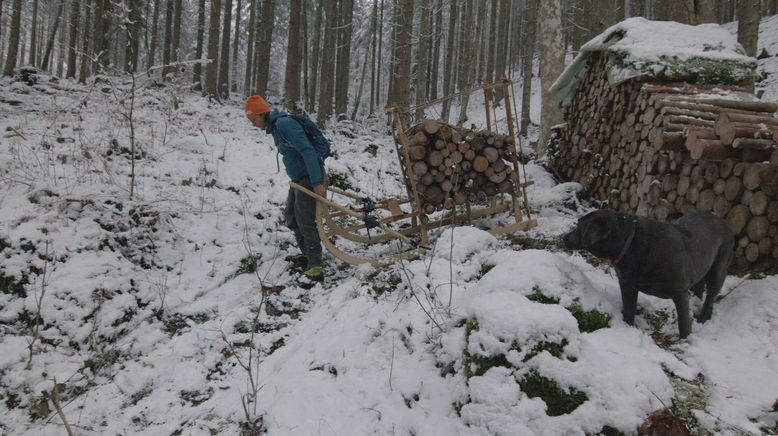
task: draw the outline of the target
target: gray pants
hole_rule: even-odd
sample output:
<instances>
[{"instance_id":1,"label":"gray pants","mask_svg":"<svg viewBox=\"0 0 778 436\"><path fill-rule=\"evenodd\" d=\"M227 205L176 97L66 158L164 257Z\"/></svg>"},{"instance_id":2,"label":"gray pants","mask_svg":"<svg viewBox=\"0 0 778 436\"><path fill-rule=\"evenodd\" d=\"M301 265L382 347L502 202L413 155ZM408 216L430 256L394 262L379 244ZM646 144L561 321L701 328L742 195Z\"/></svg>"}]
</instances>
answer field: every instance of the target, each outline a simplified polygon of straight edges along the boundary
<instances>
[{"instance_id":1,"label":"gray pants","mask_svg":"<svg viewBox=\"0 0 778 436\"><path fill-rule=\"evenodd\" d=\"M307 268L310 268L322 265L322 252L320 240L315 220L316 218L316 200L312 197L294 188L290 187L284 213L285 221L286 225L294 232L298 247L307 259ZM296 183L310 190L313 190L309 178L305 177Z\"/></svg>"}]
</instances>

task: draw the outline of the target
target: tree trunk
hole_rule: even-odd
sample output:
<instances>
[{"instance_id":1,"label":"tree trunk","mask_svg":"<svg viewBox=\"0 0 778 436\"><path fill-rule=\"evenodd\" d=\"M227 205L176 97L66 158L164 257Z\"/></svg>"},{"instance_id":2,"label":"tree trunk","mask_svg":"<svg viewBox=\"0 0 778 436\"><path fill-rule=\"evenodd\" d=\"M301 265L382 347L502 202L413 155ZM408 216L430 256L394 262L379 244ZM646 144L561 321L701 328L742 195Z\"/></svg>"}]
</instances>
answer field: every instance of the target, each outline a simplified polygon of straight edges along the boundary
<instances>
[{"instance_id":1,"label":"tree trunk","mask_svg":"<svg viewBox=\"0 0 778 436\"><path fill-rule=\"evenodd\" d=\"M229 80L230 40L232 0L224 0L224 13L222 29L223 33L222 34L218 83L219 95L222 100L226 100L229 96Z\"/></svg>"},{"instance_id":2,"label":"tree trunk","mask_svg":"<svg viewBox=\"0 0 778 436\"><path fill-rule=\"evenodd\" d=\"M147 56L147 63L146 67L149 71L155 64L156 51L158 44L159 34L158 29L158 25L160 10L160 2L163 0L152 0L154 4L153 10L151 39L149 44Z\"/></svg>"},{"instance_id":3,"label":"tree trunk","mask_svg":"<svg viewBox=\"0 0 778 436\"><path fill-rule=\"evenodd\" d=\"M182 0L176 0L173 21L173 31L170 57L170 61L175 64L181 60L180 51L181 34L182 16L183 13L182 8ZM170 72L174 72L178 69L172 66Z\"/></svg>"},{"instance_id":4,"label":"tree trunk","mask_svg":"<svg viewBox=\"0 0 778 436\"><path fill-rule=\"evenodd\" d=\"M738 6L737 12L738 26L738 41L743 47L747 55L754 57L756 56L758 37L758 29L761 16L761 0L738 0L737 4Z\"/></svg>"},{"instance_id":5,"label":"tree trunk","mask_svg":"<svg viewBox=\"0 0 778 436\"><path fill-rule=\"evenodd\" d=\"M341 21L339 28L339 38L340 42L337 48L337 67L335 89L335 114L339 119L346 116L348 108L349 83L351 42L353 27L353 16L354 0L339 0L341 7L341 13L339 14Z\"/></svg>"},{"instance_id":6,"label":"tree trunk","mask_svg":"<svg viewBox=\"0 0 778 436\"><path fill-rule=\"evenodd\" d=\"M301 44L302 46L300 51L302 59L301 66L302 76L302 80L299 84L300 90L300 95L299 100L301 107L304 107L307 97L309 53L308 24L308 8L304 1L301 10L301 27L300 32Z\"/></svg>"},{"instance_id":7,"label":"tree trunk","mask_svg":"<svg viewBox=\"0 0 778 436\"><path fill-rule=\"evenodd\" d=\"M58 14L58 21L62 24L60 24L63 29L59 34L57 39L56 62L56 70L52 65L52 70L55 70L56 77L63 77L64 72L63 67L66 62L67 44L67 39L68 33L66 27L69 22L69 8L65 7L67 2L64 0L62 2L62 10L61 14Z\"/></svg>"},{"instance_id":8,"label":"tree trunk","mask_svg":"<svg viewBox=\"0 0 778 436\"><path fill-rule=\"evenodd\" d=\"M237 92L238 49L239 49L241 33L240 32L240 25L242 18L242 0L238 0L236 9L235 26L233 41L232 62L231 61L232 72L230 76L231 78L231 83L230 88L233 93Z\"/></svg>"},{"instance_id":9,"label":"tree trunk","mask_svg":"<svg viewBox=\"0 0 778 436\"><path fill-rule=\"evenodd\" d=\"M83 84L86 83L86 79L89 74L91 63L91 58L90 45L89 43L92 37L90 30L93 28L92 17L91 11L93 2L90 0L85 0L85 14L84 25L82 35L82 39L79 76L78 81Z\"/></svg>"},{"instance_id":10,"label":"tree trunk","mask_svg":"<svg viewBox=\"0 0 778 436\"><path fill-rule=\"evenodd\" d=\"M455 57L455 49L456 27L458 15L458 8L459 0L450 0L449 20L447 33L446 46L446 52L443 81L443 91L444 97L452 94L456 76ZM443 121L448 122L451 100L447 98L443 103L441 117Z\"/></svg>"},{"instance_id":11,"label":"tree trunk","mask_svg":"<svg viewBox=\"0 0 778 436\"><path fill-rule=\"evenodd\" d=\"M370 57L371 61L371 85L370 94L369 113L373 115L376 103L376 65L377 47L378 1L374 1L373 6L371 20L371 43L372 49Z\"/></svg>"},{"instance_id":12,"label":"tree trunk","mask_svg":"<svg viewBox=\"0 0 778 436\"><path fill-rule=\"evenodd\" d=\"M460 34L473 35L473 30L476 19L473 13L475 0L466 0L466 6L463 11ZM464 91L468 90L472 87L476 64L475 62L462 62L463 67L461 71L462 78L460 90ZM460 111L457 123L458 126L463 126L467 119L467 110L470 94L466 92L462 97L460 104ZM474 53L475 44L468 44L464 38L461 38L462 43L460 49L462 59L475 59Z\"/></svg>"},{"instance_id":13,"label":"tree trunk","mask_svg":"<svg viewBox=\"0 0 778 436\"><path fill-rule=\"evenodd\" d=\"M32 10L32 20L31 31L30 46L29 63L34 66L38 66L38 54L37 50L38 42L37 44L38 38L37 29L39 24L38 23L38 18L39 0L34 0ZM2 52L2 48L0 45L0 53ZM0 9L0 15L2 14L1 7ZM0 35L2 35L1 31Z\"/></svg>"},{"instance_id":14,"label":"tree trunk","mask_svg":"<svg viewBox=\"0 0 778 436\"><path fill-rule=\"evenodd\" d=\"M170 64L172 55L171 51L173 36L173 24L174 0L166 0L165 19L165 29L163 45L163 61L163 68L162 70L163 78L165 81L169 72L170 74Z\"/></svg>"},{"instance_id":15,"label":"tree trunk","mask_svg":"<svg viewBox=\"0 0 778 436\"><path fill-rule=\"evenodd\" d=\"M256 22L257 16L258 0L251 0L249 4L250 12L249 11L248 36L247 41L246 56L244 80L244 96L251 94L253 73L252 68L254 62Z\"/></svg>"},{"instance_id":16,"label":"tree trunk","mask_svg":"<svg viewBox=\"0 0 778 436\"><path fill-rule=\"evenodd\" d=\"M534 51L538 26L537 22L538 0L528 0L526 33L524 37L523 60L522 76L523 76L522 96L521 111L521 122L520 131L521 135L526 135L528 127L530 123L530 111L531 89L534 59Z\"/></svg>"},{"instance_id":17,"label":"tree trunk","mask_svg":"<svg viewBox=\"0 0 778 436\"><path fill-rule=\"evenodd\" d=\"M289 20L289 24L285 78L285 97L284 104L287 110L292 111L297 111L297 103L300 97L300 51L301 29L302 0L291 0L291 4Z\"/></svg>"},{"instance_id":18,"label":"tree trunk","mask_svg":"<svg viewBox=\"0 0 778 436\"><path fill-rule=\"evenodd\" d=\"M21 18L22 0L14 0L12 7L12 11L10 27L9 45L3 74L7 76L12 76L16 65L18 52Z\"/></svg>"},{"instance_id":19,"label":"tree trunk","mask_svg":"<svg viewBox=\"0 0 778 436\"><path fill-rule=\"evenodd\" d=\"M319 106L317 122L320 126L324 126L329 119L332 113L333 105L335 66L335 43L337 35L337 0L324 0L326 9L324 20L324 27L322 33L324 44L320 79L319 100Z\"/></svg>"},{"instance_id":20,"label":"tree trunk","mask_svg":"<svg viewBox=\"0 0 778 436\"><path fill-rule=\"evenodd\" d=\"M411 56L412 52L411 47L413 28L414 4L414 0L400 0L399 2L401 21L398 30L398 36L397 45L400 49L397 63L396 94L396 102L400 108L407 109L410 105L410 100Z\"/></svg>"},{"instance_id":21,"label":"tree trunk","mask_svg":"<svg viewBox=\"0 0 778 436\"><path fill-rule=\"evenodd\" d=\"M218 97L218 64L219 38L221 7L221 0L211 0L211 8L209 21L208 51L207 55L209 63L206 66L205 85L205 94L211 97Z\"/></svg>"},{"instance_id":22,"label":"tree trunk","mask_svg":"<svg viewBox=\"0 0 778 436\"><path fill-rule=\"evenodd\" d=\"M49 63L56 38L57 33L59 26L61 16L64 9L64 0L58 0L57 9L51 30L47 41L45 53L43 58L42 67L43 70L49 70Z\"/></svg>"},{"instance_id":23,"label":"tree trunk","mask_svg":"<svg viewBox=\"0 0 778 436\"><path fill-rule=\"evenodd\" d=\"M415 102L418 106L426 101L428 58L430 42L430 31L429 24L431 0L418 0L417 6L420 14L420 20L419 35L418 39L419 43L416 52L416 89ZM424 108L418 108L415 115L416 120L420 120L424 118Z\"/></svg>"},{"instance_id":24,"label":"tree trunk","mask_svg":"<svg viewBox=\"0 0 778 436\"><path fill-rule=\"evenodd\" d=\"M195 59L198 63L195 64L193 68L193 90L198 91L202 89L202 65L200 62L203 56L203 51L205 27L205 0L198 0L198 16L197 27L196 44Z\"/></svg>"},{"instance_id":25,"label":"tree trunk","mask_svg":"<svg viewBox=\"0 0 778 436\"><path fill-rule=\"evenodd\" d=\"M324 2L316 2L316 15L313 28L312 57L310 64L310 68L306 110L312 112L316 109L317 81L319 78L319 69L321 48L322 32L322 25L324 10Z\"/></svg>"},{"instance_id":26,"label":"tree trunk","mask_svg":"<svg viewBox=\"0 0 778 436\"><path fill-rule=\"evenodd\" d=\"M695 0L695 14L697 23L718 23L720 15L720 0Z\"/></svg>"},{"instance_id":27,"label":"tree trunk","mask_svg":"<svg viewBox=\"0 0 778 436\"><path fill-rule=\"evenodd\" d=\"M74 78L76 71L76 64L78 45L78 37L80 14L80 0L71 0L70 29L69 35L67 67L66 78Z\"/></svg>"},{"instance_id":28,"label":"tree trunk","mask_svg":"<svg viewBox=\"0 0 778 436\"><path fill-rule=\"evenodd\" d=\"M552 126L562 121L562 112L556 103L549 89L562 72L564 68L564 43L561 30L561 0L548 0L541 3L538 22L541 33L540 37L541 45L541 57L543 64L541 72L542 92L541 133L537 151L538 155L544 155Z\"/></svg>"},{"instance_id":29,"label":"tree trunk","mask_svg":"<svg viewBox=\"0 0 778 436\"><path fill-rule=\"evenodd\" d=\"M691 24L694 17L694 0L656 0L655 11L655 16L657 20L666 21L674 21L686 24Z\"/></svg>"},{"instance_id":30,"label":"tree trunk","mask_svg":"<svg viewBox=\"0 0 778 436\"><path fill-rule=\"evenodd\" d=\"M269 69L273 30L275 19L275 0L264 0L262 7L261 21L259 29L259 41L257 45L255 62L257 63L257 73L255 87L255 93L266 96L269 73Z\"/></svg>"},{"instance_id":31,"label":"tree trunk","mask_svg":"<svg viewBox=\"0 0 778 436\"><path fill-rule=\"evenodd\" d=\"M430 91L429 96L430 100L434 100L438 98L438 93L440 69L440 53L443 30L443 11L442 0L436 0L434 29L433 52L430 76Z\"/></svg>"}]
</instances>

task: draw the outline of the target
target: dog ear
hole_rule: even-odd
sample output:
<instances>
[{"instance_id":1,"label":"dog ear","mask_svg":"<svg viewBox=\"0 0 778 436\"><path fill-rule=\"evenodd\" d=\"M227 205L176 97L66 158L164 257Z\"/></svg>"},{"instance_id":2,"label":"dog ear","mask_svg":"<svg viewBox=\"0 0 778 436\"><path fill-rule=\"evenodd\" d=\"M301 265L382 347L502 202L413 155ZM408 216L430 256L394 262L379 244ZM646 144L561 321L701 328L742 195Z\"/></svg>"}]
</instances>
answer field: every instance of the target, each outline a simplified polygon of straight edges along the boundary
<instances>
[{"instance_id":1,"label":"dog ear","mask_svg":"<svg viewBox=\"0 0 778 436\"><path fill-rule=\"evenodd\" d=\"M581 235L581 243L583 247L588 248L607 238L610 233L610 227L606 225L600 220L592 220L587 225L582 228Z\"/></svg>"}]
</instances>

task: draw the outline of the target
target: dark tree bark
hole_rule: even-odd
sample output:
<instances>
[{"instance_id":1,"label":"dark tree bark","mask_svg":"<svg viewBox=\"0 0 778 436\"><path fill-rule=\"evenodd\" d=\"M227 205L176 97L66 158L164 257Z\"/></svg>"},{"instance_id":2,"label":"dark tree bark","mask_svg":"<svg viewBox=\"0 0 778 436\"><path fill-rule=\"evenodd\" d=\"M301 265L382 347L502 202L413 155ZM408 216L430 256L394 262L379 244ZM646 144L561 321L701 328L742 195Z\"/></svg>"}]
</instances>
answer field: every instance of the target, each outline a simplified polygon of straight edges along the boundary
<instances>
[{"instance_id":1,"label":"dark tree bark","mask_svg":"<svg viewBox=\"0 0 778 436\"><path fill-rule=\"evenodd\" d=\"M74 78L76 73L76 65L78 45L78 38L80 15L80 0L71 0L70 27L68 49L68 56L66 78Z\"/></svg>"},{"instance_id":2,"label":"dark tree bark","mask_svg":"<svg viewBox=\"0 0 778 436\"><path fill-rule=\"evenodd\" d=\"M444 97L453 93L453 90L456 77L455 54L455 42L457 34L456 29L458 14L458 6L459 0L450 0L449 20L447 32L446 49L445 62L443 80L443 93ZM441 117L443 121L448 121L451 103L450 99L446 99L443 103L442 108Z\"/></svg>"},{"instance_id":3,"label":"dark tree bark","mask_svg":"<svg viewBox=\"0 0 778 436\"><path fill-rule=\"evenodd\" d=\"M371 59L371 86L370 93L369 114L373 114L375 109L377 93L376 92L376 76L377 78L376 64L378 32L378 1L374 1L373 4L371 19L371 43L372 49L370 57Z\"/></svg>"},{"instance_id":4,"label":"dark tree bark","mask_svg":"<svg viewBox=\"0 0 778 436\"><path fill-rule=\"evenodd\" d=\"M18 51L20 30L22 2L21 0L14 0L12 7L9 42L3 74L7 76L12 76L17 62Z\"/></svg>"},{"instance_id":5,"label":"dark tree bark","mask_svg":"<svg viewBox=\"0 0 778 436\"><path fill-rule=\"evenodd\" d=\"M219 38L221 7L221 0L211 0L211 7L209 19L209 25L208 48L207 52L208 60L206 67L206 71L204 89L204 94L213 97L218 97L218 66Z\"/></svg>"},{"instance_id":6,"label":"dark tree bark","mask_svg":"<svg viewBox=\"0 0 778 436\"><path fill-rule=\"evenodd\" d=\"M376 79L376 93L375 100L377 105L380 104L381 98L381 85L382 67L383 45L383 30L384 8L385 5L384 0L380 0L380 9L378 25L378 40L377 59L376 72L377 70Z\"/></svg>"},{"instance_id":7,"label":"dark tree bark","mask_svg":"<svg viewBox=\"0 0 778 436\"><path fill-rule=\"evenodd\" d=\"M320 126L324 126L329 119L332 113L333 107L335 56L335 44L337 32L337 26L338 20L336 15L337 9L337 0L323 0L326 8L325 15L325 23L322 35L324 41L319 98L319 108L317 116L317 122Z\"/></svg>"},{"instance_id":8,"label":"dark tree bark","mask_svg":"<svg viewBox=\"0 0 778 436\"><path fill-rule=\"evenodd\" d=\"M526 32L524 37L523 60L523 77L520 134L526 136L528 127L530 123L530 111L531 89L535 47L537 32L537 24L538 0L529 0L527 11L527 21Z\"/></svg>"},{"instance_id":9,"label":"dark tree bark","mask_svg":"<svg viewBox=\"0 0 778 436\"><path fill-rule=\"evenodd\" d=\"M348 99L351 53L351 43L353 27L353 14L354 0L339 0L341 7L339 31L339 38L340 42L337 47L337 66L334 99L335 97L335 113L337 117L345 117L348 109Z\"/></svg>"},{"instance_id":10,"label":"dark tree bark","mask_svg":"<svg viewBox=\"0 0 778 436\"><path fill-rule=\"evenodd\" d=\"M416 83L415 104L419 105L427 101L427 97L426 93L427 87L427 74L429 59L428 60L431 33L429 24L429 20L431 13L431 0L417 0L417 5L420 15L419 21L420 25L418 40L418 47L416 51ZM416 119L419 120L424 117L424 108L419 108L416 112Z\"/></svg>"},{"instance_id":11,"label":"dark tree bark","mask_svg":"<svg viewBox=\"0 0 778 436\"><path fill-rule=\"evenodd\" d=\"M182 0L176 0L173 21L173 31L170 56L170 62L175 63L181 60L180 53L181 32L182 18L183 13L182 6ZM171 72L175 71L177 67L171 67Z\"/></svg>"},{"instance_id":12,"label":"dark tree bark","mask_svg":"<svg viewBox=\"0 0 778 436\"><path fill-rule=\"evenodd\" d=\"M264 0L262 10L262 17L259 29L259 41L256 49L257 77L255 87L256 94L266 95L269 73L270 57L272 42L272 38L275 19L275 0Z\"/></svg>"},{"instance_id":13,"label":"dark tree bark","mask_svg":"<svg viewBox=\"0 0 778 436\"><path fill-rule=\"evenodd\" d=\"M693 0L656 0L655 12L657 20L666 21L674 21L687 24L691 24L694 18L694 4Z\"/></svg>"},{"instance_id":14,"label":"dark tree bark","mask_svg":"<svg viewBox=\"0 0 778 436\"><path fill-rule=\"evenodd\" d=\"M431 68L430 73L430 80L431 78L429 96L430 100L434 100L438 98L438 93L440 70L440 53L443 31L442 22L443 24L443 9L442 0L436 0L435 15L433 51Z\"/></svg>"},{"instance_id":15,"label":"dark tree bark","mask_svg":"<svg viewBox=\"0 0 778 436\"><path fill-rule=\"evenodd\" d=\"M156 49L158 45L159 34L158 29L158 25L160 10L160 2L163 0L152 0L154 4L153 8L152 29L151 38L148 49L147 58L147 70L150 70L153 65L154 67L156 60Z\"/></svg>"},{"instance_id":16,"label":"dark tree bark","mask_svg":"<svg viewBox=\"0 0 778 436\"><path fill-rule=\"evenodd\" d=\"M222 28L222 35L220 57L219 74L218 85L220 98L226 100L229 96L229 83L230 72L229 68L230 52L231 15L232 9L232 0L224 0L224 12Z\"/></svg>"},{"instance_id":17,"label":"dark tree bark","mask_svg":"<svg viewBox=\"0 0 778 436\"><path fill-rule=\"evenodd\" d=\"M142 30L141 15L141 4L140 0L130 0L128 15L129 22L126 26L128 44L127 42L125 53L125 72L137 72L139 54L140 40L140 35Z\"/></svg>"},{"instance_id":18,"label":"dark tree bark","mask_svg":"<svg viewBox=\"0 0 778 436\"><path fill-rule=\"evenodd\" d=\"M37 30L38 26L38 18L39 0L34 0L32 10L32 19L30 45L29 63L36 67L39 64L38 59L38 53L37 49L38 43L38 34ZM2 9L0 6L0 16L2 13ZM2 21L0 18L0 22Z\"/></svg>"},{"instance_id":19,"label":"dark tree bark","mask_svg":"<svg viewBox=\"0 0 778 436\"><path fill-rule=\"evenodd\" d=\"M60 18L62 15L64 8L64 0L58 0L57 6L57 10L49 36L47 40L46 48L41 68L44 70L49 70L49 64L57 33L59 28Z\"/></svg>"},{"instance_id":20,"label":"dark tree bark","mask_svg":"<svg viewBox=\"0 0 778 436\"><path fill-rule=\"evenodd\" d=\"M233 47L231 67L232 67L231 80L231 90L233 93L237 92L237 85L238 51L240 43L240 25L242 18L242 0L238 0L236 9L235 26L233 41Z\"/></svg>"},{"instance_id":21,"label":"dark tree bark","mask_svg":"<svg viewBox=\"0 0 778 436\"><path fill-rule=\"evenodd\" d=\"M396 94L396 102L399 107L405 109L409 107L411 99L410 100L411 57L412 53L411 46L413 28L414 0L399 0L401 21L398 30L398 35L396 43L400 49L397 61L397 75L395 84Z\"/></svg>"},{"instance_id":22,"label":"dark tree bark","mask_svg":"<svg viewBox=\"0 0 778 436\"><path fill-rule=\"evenodd\" d=\"M322 25L324 9L324 3L320 1L316 2L316 15L313 26L312 57L310 64L310 69L308 85L306 111L313 112L316 107L317 85L319 77L319 68L321 48Z\"/></svg>"},{"instance_id":23,"label":"dark tree bark","mask_svg":"<svg viewBox=\"0 0 778 436\"><path fill-rule=\"evenodd\" d=\"M757 49L758 37L758 29L761 16L761 0L738 0L737 19L738 17L738 41L743 47L747 55L755 58Z\"/></svg>"},{"instance_id":24,"label":"dark tree bark","mask_svg":"<svg viewBox=\"0 0 778 436\"><path fill-rule=\"evenodd\" d=\"M244 96L249 96L252 86L253 71L252 69L254 62L254 49L256 26L258 2L257 0L251 0L249 16L247 47L245 68L244 89Z\"/></svg>"},{"instance_id":25,"label":"dark tree bark","mask_svg":"<svg viewBox=\"0 0 778 436\"><path fill-rule=\"evenodd\" d=\"M284 87L285 91L284 106L291 111L296 111L300 95L300 60L301 20L303 5L301 0L290 0L289 31L287 47L287 56Z\"/></svg>"},{"instance_id":26,"label":"dark tree bark","mask_svg":"<svg viewBox=\"0 0 778 436\"><path fill-rule=\"evenodd\" d=\"M173 35L173 20L174 4L175 0L166 0L165 21L165 29L163 45L163 60L162 58L163 66L163 78L166 79L171 70L169 65L172 57Z\"/></svg>"},{"instance_id":27,"label":"dark tree bark","mask_svg":"<svg viewBox=\"0 0 778 436\"><path fill-rule=\"evenodd\" d=\"M198 0L198 16L196 41L195 58L198 62L193 66L193 90L198 91L202 89L202 65L200 62L203 56L205 25L205 0Z\"/></svg>"},{"instance_id":28,"label":"dark tree bark","mask_svg":"<svg viewBox=\"0 0 778 436\"><path fill-rule=\"evenodd\" d=\"M79 77L78 79L81 84L86 83L86 79L90 72L91 62L90 40L92 37L91 29L93 28L92 17L92 6L93 2L90 0L86 0L85 5L85 15L81 49L80 64Z\"/></svg>"}]
</instances>

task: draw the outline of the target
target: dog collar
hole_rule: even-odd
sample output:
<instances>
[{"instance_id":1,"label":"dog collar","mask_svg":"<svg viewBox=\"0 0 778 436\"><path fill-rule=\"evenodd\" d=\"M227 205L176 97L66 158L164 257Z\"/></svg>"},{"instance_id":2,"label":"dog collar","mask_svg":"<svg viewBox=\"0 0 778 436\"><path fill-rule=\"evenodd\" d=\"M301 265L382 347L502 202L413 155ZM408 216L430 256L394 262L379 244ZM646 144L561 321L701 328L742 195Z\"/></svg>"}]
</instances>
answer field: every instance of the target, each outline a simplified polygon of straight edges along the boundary
<instances>
[{"instance_id":1,"label":"dog collar","mask_svg":"<svg viewBox=\"0 0 778 436\"><path fill-rule=\"evenodd\" d=\"M616 265L622 261L625 255L631 246L635 236L637 225L633 220L634 226L624 246L619 254L614 261L613 264Z\"/></svg>"}]
</instances>

